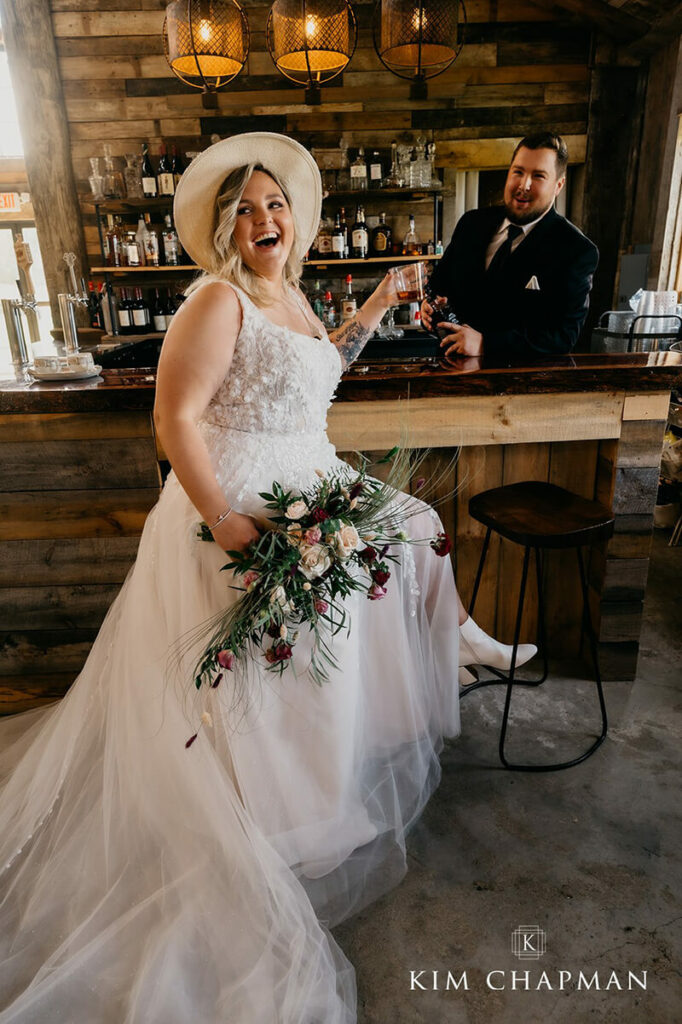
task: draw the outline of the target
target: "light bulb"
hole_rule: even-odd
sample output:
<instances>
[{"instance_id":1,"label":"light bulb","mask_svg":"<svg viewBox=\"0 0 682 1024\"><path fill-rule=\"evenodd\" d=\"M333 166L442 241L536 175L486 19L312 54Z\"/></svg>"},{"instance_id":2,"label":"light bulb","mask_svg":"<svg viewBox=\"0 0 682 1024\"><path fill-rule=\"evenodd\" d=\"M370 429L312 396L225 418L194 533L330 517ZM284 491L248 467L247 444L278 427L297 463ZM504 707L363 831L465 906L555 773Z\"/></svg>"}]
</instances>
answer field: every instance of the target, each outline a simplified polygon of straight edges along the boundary
<instances>
[{"instance_id":1,"label":"light bulb","mask_svg":"<svg viewBox=\"0 0 682 1024\"><path fill-rule=\"evenodd\" d=\"M199 24L198 31L199 36L203 42L207 42L210 40L212 33L212 27L210 22L206 20L202 20Z\"/></svg>"},{"instance_id":2,"label":"light bulb","mask_svg":"<svg viewBox=\"0 0 682 1024\"><path fill-rule=\"evenodd\" d=\"M313 15L308 15L306 19L306 23L305 27L306 35L309 39L316 33L317 29L317 18Z\"/></svg>"},{"instance_id":3,"label":"light bulb","mask_svg":"<svg viewBox=\"0 0 682 1024\"><path fill-rule=\"evenodd\" d=\"M413 28L417 33L421 27L422 32L425 28L428 20L426 12L420 8L415 8L413 12L412 21Z\"/></svg>"}]
</instances>

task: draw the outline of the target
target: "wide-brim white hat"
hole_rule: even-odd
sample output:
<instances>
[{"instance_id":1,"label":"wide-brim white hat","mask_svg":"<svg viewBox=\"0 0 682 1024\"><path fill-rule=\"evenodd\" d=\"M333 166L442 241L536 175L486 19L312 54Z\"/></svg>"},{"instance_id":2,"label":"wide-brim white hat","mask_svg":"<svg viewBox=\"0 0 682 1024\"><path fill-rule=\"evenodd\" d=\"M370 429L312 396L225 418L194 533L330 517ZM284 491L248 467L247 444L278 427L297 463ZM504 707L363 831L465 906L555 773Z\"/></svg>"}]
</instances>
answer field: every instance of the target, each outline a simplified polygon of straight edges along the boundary
<instances>
[{"instance_id":1,"label":"wide-brim white hat","mask_svg":"<svg viewBox=\"0 0 682 1024\"><path fill-rule=\"evenodd\" d=\"M312 154L297 142L283 135L267 132L252 132L233 136L216 143L193 159L179 181L174 199L174 222L182 247L198 265L209 271L215 270L216 253L213 242L217 216L217 197L226 177L238 167L256 163L277 176L289 199L295 227L295 250L299 259L305 255L317 234L321 214L322 188L320 173Z\"/></svg>"}]
</instances>

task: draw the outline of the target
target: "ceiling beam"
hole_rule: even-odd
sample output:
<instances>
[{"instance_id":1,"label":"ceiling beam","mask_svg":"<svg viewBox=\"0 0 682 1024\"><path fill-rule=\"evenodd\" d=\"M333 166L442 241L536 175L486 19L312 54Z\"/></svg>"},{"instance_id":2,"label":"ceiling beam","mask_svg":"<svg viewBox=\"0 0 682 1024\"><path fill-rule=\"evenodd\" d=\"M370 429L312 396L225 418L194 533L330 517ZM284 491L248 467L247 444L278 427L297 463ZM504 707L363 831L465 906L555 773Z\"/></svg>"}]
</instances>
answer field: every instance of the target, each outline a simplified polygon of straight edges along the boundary
<instances>
[{"instance_id":1,"label":"ceiling beam","mask_svg":"<svg viewBox=\"0 0 682 1024\"><path fill-rule=\"evenodd\" d=\"M641 18L631 15L600 0L531 0L536 6L553 11L556 15L561 11L568 12L593 25L620 42L629 43L642 39L649 31L651 27L649 22Z\"/></svg>"},{"instance_id":2,"label":"ceiling beam","mask_svg":"<svg viewBox=\"0 0 682 1024\"><path fill-rule=\"evenodd\" d=\"M640 60L648 57L657 50L671 43L673 39L682 34L682 6L667 12L654 22L647 33L626 47L626 53Z\"/></svg>"}]
</instances>

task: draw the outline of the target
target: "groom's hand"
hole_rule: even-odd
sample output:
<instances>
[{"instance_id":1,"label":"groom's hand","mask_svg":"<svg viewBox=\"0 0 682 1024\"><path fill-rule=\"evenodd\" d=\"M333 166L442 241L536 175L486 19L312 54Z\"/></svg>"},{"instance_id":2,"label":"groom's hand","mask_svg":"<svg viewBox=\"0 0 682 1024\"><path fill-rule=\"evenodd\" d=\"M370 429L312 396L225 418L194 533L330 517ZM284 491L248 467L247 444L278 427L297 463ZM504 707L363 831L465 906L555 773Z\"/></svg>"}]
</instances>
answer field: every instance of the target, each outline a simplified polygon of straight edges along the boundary
<instances>
[{"instance_id":1,"label":"groom's hand","mask_svg":"<svg viewBox=\"0 0 682 1024\"><path fill-rule=\"evenodd\" d=\"M445 356L480 356L483 351L483 335L467 325L453 325L447 322L441 322L437 326L450 329L448 333L442 338L441 345Z\"/></svg>"}]
</instances>

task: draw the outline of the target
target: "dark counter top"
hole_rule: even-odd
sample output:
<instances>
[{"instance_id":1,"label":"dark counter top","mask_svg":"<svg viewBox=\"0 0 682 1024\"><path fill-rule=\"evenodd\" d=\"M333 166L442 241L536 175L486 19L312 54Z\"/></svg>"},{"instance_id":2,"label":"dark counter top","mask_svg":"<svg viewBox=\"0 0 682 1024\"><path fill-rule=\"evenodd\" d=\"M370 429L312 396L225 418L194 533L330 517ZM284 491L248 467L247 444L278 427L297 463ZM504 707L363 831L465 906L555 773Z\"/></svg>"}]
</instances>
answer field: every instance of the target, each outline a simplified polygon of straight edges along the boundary
<instances>
[{"instance_id":1,"label":"dark counter top","mask_svg":"<svg viewBox=\"0 0 682 1024\"><path fill-rule=\"evenodd\" d=\"M336 395L340 401L362 401L384 399L459 396L624 391L643 393L668 390L682 384L682 354L666 352L616 354L577 354L538 361L532 365L506 366L494 365L478 358L460 358L451 362L375 363L356 363L343 378ZM153 404L155 385L155 369L105 370L100 377L84 381L32 382L9 379L0 380L0 413L54 413L150 410Z\"/></svg>"}]
</instances>

